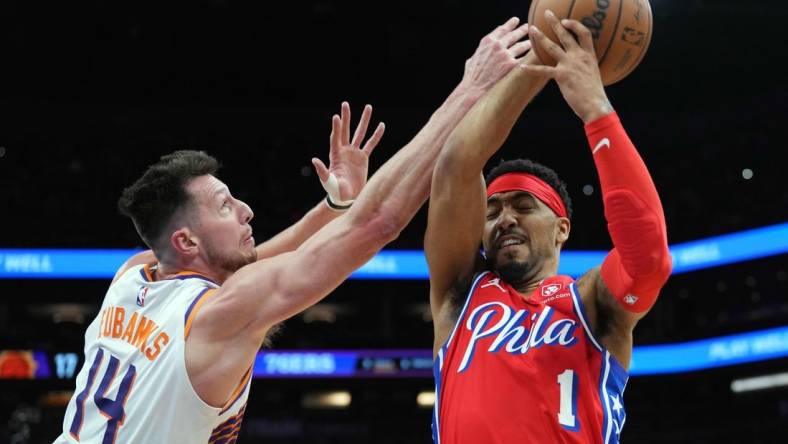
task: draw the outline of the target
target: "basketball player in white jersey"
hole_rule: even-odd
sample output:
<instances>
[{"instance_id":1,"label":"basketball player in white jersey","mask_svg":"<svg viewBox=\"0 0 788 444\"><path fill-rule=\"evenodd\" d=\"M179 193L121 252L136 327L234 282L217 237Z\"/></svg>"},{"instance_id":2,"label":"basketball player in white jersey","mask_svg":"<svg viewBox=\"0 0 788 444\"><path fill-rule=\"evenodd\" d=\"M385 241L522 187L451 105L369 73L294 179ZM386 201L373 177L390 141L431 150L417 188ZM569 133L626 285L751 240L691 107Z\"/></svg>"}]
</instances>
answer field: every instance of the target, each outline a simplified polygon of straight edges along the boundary
<instances>
[{"instance_id":1,"label":"basketball player in white jersey","mask_svg":"<svg viewBox=\"0 0 788 444\"><path fill-rule=\"evenodd\" d=\"M528 31L514 17L483 38L473 56L467 61L461 82L418 134L380 169L359 194L362 182L348 177L366 168L367 156L382 132L380 127L364 148L360 148L371 110L366 109L352 142L349 138L349 107L343 103L341 117L334 116L330 169L313 160L330 193L326 203L338 210L349 208L343 216L331 220L323 207L316 208L300 222L268 242L256 247L249 223L254 214L247 205L233 197L226 185L215 177L216 160L199 152L177 152L164 157L122 194L120 209L131 217L138 232L152 251L133 256L118 272L107 293L100 312L86 332L85 363L76 380L76 389L65 414L63 432L55 443L228 443L236 441L247 398L254 360L270 328L321 300L400 232L427 198L436 157L447 137L476 101L515 66L531 44L522 40ZM342 155L358 163L341 162Z\"/></svg>"}]
</instances>

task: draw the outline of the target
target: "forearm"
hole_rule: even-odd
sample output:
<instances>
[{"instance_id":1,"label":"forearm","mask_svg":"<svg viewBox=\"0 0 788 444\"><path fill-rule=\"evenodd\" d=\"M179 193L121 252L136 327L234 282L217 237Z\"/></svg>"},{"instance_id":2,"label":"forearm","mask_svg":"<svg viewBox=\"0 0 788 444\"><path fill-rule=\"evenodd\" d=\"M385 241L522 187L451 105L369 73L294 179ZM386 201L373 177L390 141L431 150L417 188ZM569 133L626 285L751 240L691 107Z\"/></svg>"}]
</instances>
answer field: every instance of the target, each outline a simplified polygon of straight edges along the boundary
<instances>
[{"instance_id":1,"label":"forearm","mask_svg":"<svg viewBox=\"0 0 788 444\"><path fill-rule=\"evenodd\" d=\"M585 129L596 167L599 173L600 185L604 191L612 191L618 189L624 189L636 195L650 207L659 220L664 232L665 221L662 207L658 193L648 170L634 145L621 124L620 120L615 113L611 112L585 125Z\"/></svg>"},{"instance_id":2,"label":"forearm","mask_svg":"<svg viewBox=\"0 0 788 444\"><path fill-rule=\"evenodd\" d=\"M461 83L431 117L428 122L412 140L400 150L375 173L354 204L348 215L354 217L366 217L378 214L382 211L394 218L392 224L400 229L407 223L426 200L429 192L433 168L441 148L455 127L477 101L482 92L465 84Z\"/></svg>"},{"instance_id":3,"label":"forearm","mask_svg":"<svg viewBox=\"0 0 788 444\"><path fill-rule=\"evenodd\" d=\"M268 240L258 245L256 248L258 260L278 255L286 252L295 250L304 242L324 226L339 216L343 213L329 209L324 198L320 202L307 213L297 222Z\"/></svg>"},{"instance_id":4,"label":"forearm","mask_svg":"<svg viewBox=\"0 0 788 444\"><path fill-rule=\"evenodd\" d=\"M382 246L391 241L413 216L427 198L432 170L440 148L454 127L478 98L472 89L460 85L434 114L418 135L383 165L364 187L346 215L329 223L295 250L242 268L224 284L222 291L233 296L224 297L233 306L238 318L250 323L243 330L259 332L314 303L336 287L353 271L370 259ZM230 308L224 308L223 313L231 313ZM223 298L217 298L214 304L219 303Z\"/></svg>"},{"instance_id":5,"label":"forearm","mask_svg":"<svg viewBox=\"0 0 788 444\"><path fill-rule=\"evenodd\" d=\"M451 172L458 176L452 176L452 180L469 180L476 177L490 158L503 144L515 123L528 103L540 92L547 83L547 79L524 71L519 67L515 67L511 72L494 86L487 94L482 97L459 124L447 141L440 158L441 165L451 168ZM523 63L538 63L531 52L525 58Z\"/></svg>"},{"instance_id":6,"label":"forearm","mask_svg":"<svg viewBox=\"0 0 788 444\"><path fill-rule=\"evenodd\" d=\"M606 258L601 271L602 278L614 296L624 302L624 307L635 312L642 312L650 308L671 270L671 259L668 249L665 219L659 196L645 164L624 130L616 114L611 113L586 125L586 131L599 175L608 227L615 248Z\"/></svg>"}]
</instances>

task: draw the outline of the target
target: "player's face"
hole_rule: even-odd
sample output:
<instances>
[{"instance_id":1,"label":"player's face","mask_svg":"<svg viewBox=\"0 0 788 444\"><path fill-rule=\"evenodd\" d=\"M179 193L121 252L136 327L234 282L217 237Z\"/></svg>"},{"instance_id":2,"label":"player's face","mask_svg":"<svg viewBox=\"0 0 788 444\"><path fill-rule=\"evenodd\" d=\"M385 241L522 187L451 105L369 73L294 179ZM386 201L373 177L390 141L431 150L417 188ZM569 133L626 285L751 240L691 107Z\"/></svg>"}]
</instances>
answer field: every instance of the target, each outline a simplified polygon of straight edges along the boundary
<instances>
[{"instance_id":1,"label":"player's face","mask_svg":"<svg viewBox=\"0 0 788 444\"><path fill-rule=\"evenodd\" d=\"M483 246L489 262L493 268L503 279L511 284L525 283L542 269L542 265L547 261L555 259L558 253L557 245L566 239L558 239L560 220L551 209L527 192L519 191L511 191L493 194L487 201L486 220L483 241Z\"/></svg>"},{"instance_id":2,"label":"player's face","mask_svg":"<svg viewBox=\"0 0 788 444\"><path fill-rule=\"evenodd\" d=\"M187 187L194 199L197 215L194 229L197 236L200 240L200 247L209 264L227 272L233 272L257 259L255 247L255 241L249 224L254 214L248 205L232 196L227 186L215 177L210 175L195 178Z\"/></svg>"}]
</instances>

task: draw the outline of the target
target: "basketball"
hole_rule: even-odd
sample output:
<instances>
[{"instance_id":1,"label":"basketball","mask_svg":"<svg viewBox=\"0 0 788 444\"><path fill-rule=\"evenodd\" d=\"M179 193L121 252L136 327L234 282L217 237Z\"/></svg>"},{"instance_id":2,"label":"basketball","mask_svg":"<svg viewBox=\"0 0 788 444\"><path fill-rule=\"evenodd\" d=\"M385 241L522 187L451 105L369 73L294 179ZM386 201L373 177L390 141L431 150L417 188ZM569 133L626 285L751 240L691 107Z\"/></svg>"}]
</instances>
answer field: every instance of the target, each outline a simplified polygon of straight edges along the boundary
<instances>
[{"instance_id":1,"label":"basketball","mask_svg":"<svg viewBox=\"0 0 788 444\"><path fill-rule=\"evenodd\" d=\"M579 21L591 31L603 83L609 85L621 80L633 71L643 58L649 46L652 34L652 15L649 0L532 0L527 22L534 25L553 41L558 43L557 37L544 17L545 10L552 10L559 19L569 18ZM556 61L551 57L538 45L532 45L540 60L547 65L555 65Z\"/></svg>"}]
</instances>

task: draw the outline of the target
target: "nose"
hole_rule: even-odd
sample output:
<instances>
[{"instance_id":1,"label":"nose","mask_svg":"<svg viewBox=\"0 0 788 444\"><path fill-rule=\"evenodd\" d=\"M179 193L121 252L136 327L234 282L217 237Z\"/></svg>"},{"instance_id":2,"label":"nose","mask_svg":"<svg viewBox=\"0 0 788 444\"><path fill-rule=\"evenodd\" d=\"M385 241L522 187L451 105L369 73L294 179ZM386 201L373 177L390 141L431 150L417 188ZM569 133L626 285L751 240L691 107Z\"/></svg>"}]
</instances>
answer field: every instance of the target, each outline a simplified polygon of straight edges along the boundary
<instances>
[{"instance_id":1,"label":"nose","mask_svg":"<svg viewBox=\"0 0 788 444\"><path fill-rule=\"evenodd\" d=\"M496 227L497 231L502 232L507 230L517 225L517 220L513 212L510 208L504 207L501 211L496 222Z\"/></svg>"},{"instance_id":2,"label":"nose","mask_svg":"<svg viewBox=\"0 0 788 444\"><path fill-rule=\"evenodd\" d=\"M243 201L239 201L241 205L241 210L240 212L242 223L245 224L249 223L253 218L254 217L254 213L250 207L244 202Z\"/></svg>"}]
</instances>

